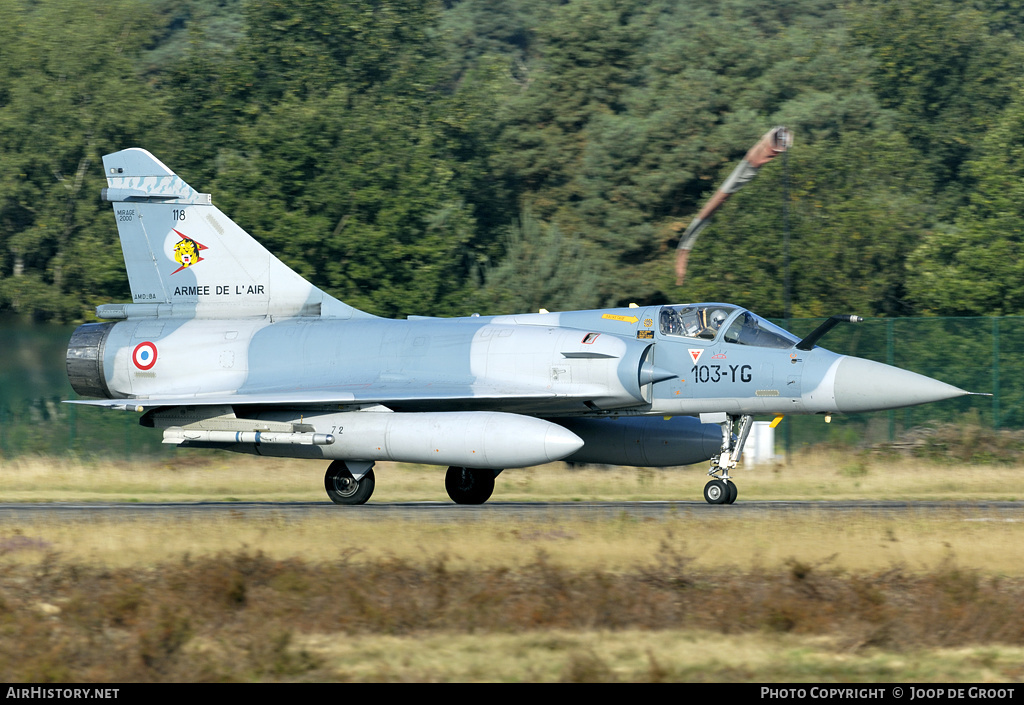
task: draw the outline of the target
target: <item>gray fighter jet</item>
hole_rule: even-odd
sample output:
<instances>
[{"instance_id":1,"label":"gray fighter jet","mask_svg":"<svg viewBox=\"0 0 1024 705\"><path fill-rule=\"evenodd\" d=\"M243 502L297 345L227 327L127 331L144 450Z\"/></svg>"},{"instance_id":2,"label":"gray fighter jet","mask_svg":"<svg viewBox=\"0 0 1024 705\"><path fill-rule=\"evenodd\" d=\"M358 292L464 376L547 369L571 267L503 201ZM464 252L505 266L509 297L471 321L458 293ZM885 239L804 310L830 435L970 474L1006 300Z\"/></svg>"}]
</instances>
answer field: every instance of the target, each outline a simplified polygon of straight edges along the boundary
<instances>
[{"instance_id":1,"label":"gray fighter jet","mask_svg":"<svg viewBox=\"0 0 1024 705\"><path fill-rule=\"evenodd\" d=\"M133 302L98 306L99 323L84 324L72 334L67 353L67 375L83 403L139 412L141 425L162 429L164 442L189 447L214 447L257 455L331 460L324 483L332 502L358 505L370 499L375 483L372 467L377 459L448 466L444 484L450 497L459 504L485 503L501 470L560 460L633 466L676 466L711 460L705 500L732 504L738 494L729 473L737 466L754 415L825 414L889 409L957 397L968 392L922 375L815 347L816 340L843 317L836 317L802 340L742 307L717 302L484 317L383 319L346 305L301 278L149 152L131 148L103 157L108 185L101 196L113 205Z\"/></svg>"}]
</instances>

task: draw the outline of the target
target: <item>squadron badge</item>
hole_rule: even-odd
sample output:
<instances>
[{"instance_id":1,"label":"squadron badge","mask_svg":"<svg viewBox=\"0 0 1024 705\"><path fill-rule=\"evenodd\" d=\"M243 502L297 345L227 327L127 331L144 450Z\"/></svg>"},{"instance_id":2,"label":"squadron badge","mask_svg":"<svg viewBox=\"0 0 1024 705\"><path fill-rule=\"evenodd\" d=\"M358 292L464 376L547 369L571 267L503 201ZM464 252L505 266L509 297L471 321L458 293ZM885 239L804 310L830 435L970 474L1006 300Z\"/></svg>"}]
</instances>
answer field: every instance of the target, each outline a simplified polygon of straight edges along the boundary
<instances>
[{"instance_id":1,"label":"squadron badge","mask_svg":"<svg viewBox=\"0 0 1024 705\"><path fill-rule=\"evenodd\" d=\"M204 260L199 252L207 249L206 246L183 234L175 229L174 231L181 239L173 245L173 255L175 260L180 266L170 274L175 274Z\"/></svg>"}]
</instances>

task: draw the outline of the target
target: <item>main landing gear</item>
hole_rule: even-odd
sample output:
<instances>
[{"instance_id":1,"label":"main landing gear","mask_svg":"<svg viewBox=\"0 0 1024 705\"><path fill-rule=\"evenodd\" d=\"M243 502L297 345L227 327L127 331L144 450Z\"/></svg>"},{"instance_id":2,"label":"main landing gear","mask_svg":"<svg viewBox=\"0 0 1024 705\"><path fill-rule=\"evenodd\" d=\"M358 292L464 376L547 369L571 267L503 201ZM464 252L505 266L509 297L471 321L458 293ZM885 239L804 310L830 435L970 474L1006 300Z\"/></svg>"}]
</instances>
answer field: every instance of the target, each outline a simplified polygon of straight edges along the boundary
<instances>
[{"instance_id":1,"label":"main landing gear","mask_svg":"<svg viewBox=\"0 0 1024 705\"><path fill-rule=\"evenodd\" d=\"M355 505L364 504L374 492L375 480L371 463L334 460L330 465L325 476L325 488L329 497L335 504L348 505Z\"/></svg>"},{"instance_id":2,"label":"main landing gear","mask_svg":"<svg viewBox=\"0 0 1024 705\"><path fill-rule=\"evenodd\" d=\"M483 504L492 494L494 487L496 474L501 471L454 466L450 466L446 472L445 481L445 488L450 498L458 504Z\"/></svg>"},{"instance_id":3,"label":"main landing gear","mask_svg":"<svg viewBox=\"0 0 1024 705\"><path fill-rule=\"evenodd\" d=\"M713 504L732 504L736 500L738 492L728 472L735 468L741 456L745 442L752 427L753 417L749 415L726 415L726 420L720 423L722 429L723 439L721 453L710 460L712 464L708 473L713 479L708 482L704 489L704 497L707 502ZM739 427L734 437L733 429L738 420Z\"/></svg>"},{"instance_id":4,"label":"main landing gear","mask_svg":"<svg viewBox=\"0 0 1024 705\"><path fill-rule=\"evenodd\" d=\"M366 503L373 493L375 482L372 462L333 460L325 474L325 489L332 502L341 505L357 505ZM453 466L448 468L445 478L445 487L450 498L458 504L484 504L493 492L496 477L501 471Z\"/></svg>"}]
</instances>

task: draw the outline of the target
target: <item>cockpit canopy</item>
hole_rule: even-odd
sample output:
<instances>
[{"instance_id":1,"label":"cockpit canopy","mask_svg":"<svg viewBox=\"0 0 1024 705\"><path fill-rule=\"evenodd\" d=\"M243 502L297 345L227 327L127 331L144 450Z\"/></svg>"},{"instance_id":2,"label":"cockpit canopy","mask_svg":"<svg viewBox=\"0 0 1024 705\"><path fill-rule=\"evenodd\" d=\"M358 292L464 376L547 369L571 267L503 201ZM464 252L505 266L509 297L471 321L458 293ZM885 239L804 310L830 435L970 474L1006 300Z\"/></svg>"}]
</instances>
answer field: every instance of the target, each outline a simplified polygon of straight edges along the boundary
<instances>
[{"instance_id":1,"label":"cockpit canopy","mask_svg":"<svg viewBox=\"0 0 1024 705\"><path fill-rule=\"evenodd\" d=\"M663 335L670 335L711 340L715 338L722 325L735 311L735 307L712 305L683 305L679 306L662 306L659 316L660 330Z\"/></svg>"},{"instance_id":2,"label":"cockpit canopy","mask_svg":"<svg viewBox=\"0 0 1024 705\"><path fill-rule=\"evenodd\" d=\"M662 306L659 315L660 332L664 335L710 340L715 340L721 333L723 342L760 347L786 349L794 346L800 340L780 327L746 310L734 306L713 303L670 306Z\"/></svg>"}]
</instances>

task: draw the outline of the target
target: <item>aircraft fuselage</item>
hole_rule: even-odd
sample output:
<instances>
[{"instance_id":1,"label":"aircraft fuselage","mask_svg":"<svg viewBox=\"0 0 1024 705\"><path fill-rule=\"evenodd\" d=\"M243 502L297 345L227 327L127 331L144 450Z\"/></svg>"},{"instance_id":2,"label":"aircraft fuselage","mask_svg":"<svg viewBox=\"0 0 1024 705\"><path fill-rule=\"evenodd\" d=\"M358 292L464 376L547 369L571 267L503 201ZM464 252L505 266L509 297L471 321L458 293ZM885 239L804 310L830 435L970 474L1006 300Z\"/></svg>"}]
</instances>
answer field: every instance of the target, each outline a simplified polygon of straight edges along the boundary
<instances>
[{"instance_id":1,"label":"aircraft fuselage","mask_svg":"<svg viewBox=\"0 0 1024 705\"><path fill-rule=\"evenodd\" d=\"M325 476L325 490L336 504L361 504L373 493L372 463L385 460L448 465L445 488L458 503L481 503L489 497L498 471L561 459L621 465L682 465L712 459L707 501L731 503L737 494L728 472L737 465L753 416L871 411L923 403L967 394L956 387L890 366L837 354L813 345L826 327L802 341L745 309L729 304L707 303L484 317L383 319L353 308L302 278L214 205L211 195L198 192L147 151L133 147L102 157L107 184L100 197L112 203L133 302L99 306L96 316L105 322L82 325L69 340L67 374L82 403L142 412L141 424L163 429L165 444L224 448L236 452L333 460Z\"/></svg>"},{"instance_id":2,"label":"aircraft fuselage","mask_svg":"<svg viewBox=\"0 0 1024 705\"><path fill-rule=\"evenodd\" d=\"M355 405L386 402L392 410L526 410L535 416L622 414L633 415L694 415L702 413L765 414L850 413L900 407L940 398L956 389L905 370L837 354L819 347L807 351L728 342L725 331L710 339L665 334L656 323L662 306L508 316L397 320L377 318L329 319L295 317L276 322L268 318L210 319L141 318L103 324L102 359L93 371L107 398L193 397L197 400L242 395L273 400L286 393L295 404ZM751 313L730 307L733 320Z\"/></svg>"}]
</instances>

